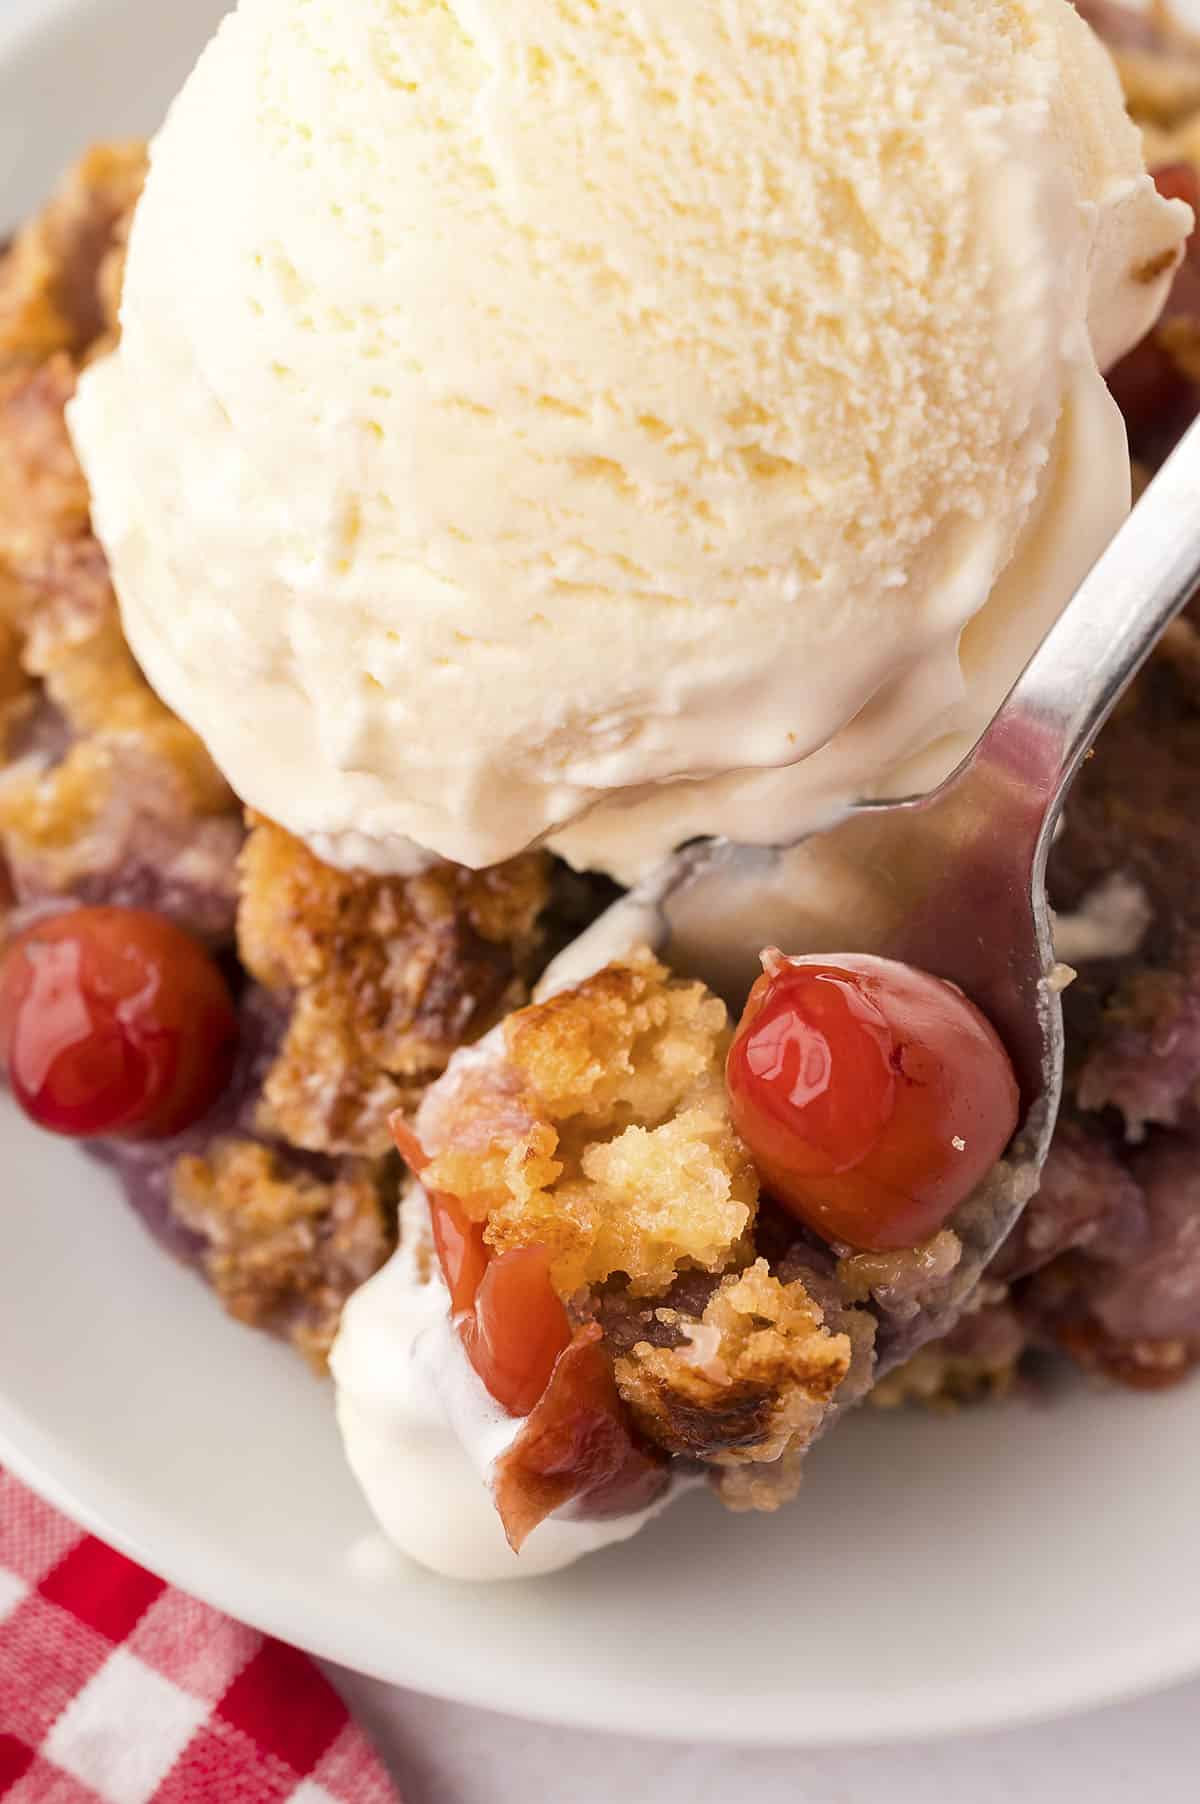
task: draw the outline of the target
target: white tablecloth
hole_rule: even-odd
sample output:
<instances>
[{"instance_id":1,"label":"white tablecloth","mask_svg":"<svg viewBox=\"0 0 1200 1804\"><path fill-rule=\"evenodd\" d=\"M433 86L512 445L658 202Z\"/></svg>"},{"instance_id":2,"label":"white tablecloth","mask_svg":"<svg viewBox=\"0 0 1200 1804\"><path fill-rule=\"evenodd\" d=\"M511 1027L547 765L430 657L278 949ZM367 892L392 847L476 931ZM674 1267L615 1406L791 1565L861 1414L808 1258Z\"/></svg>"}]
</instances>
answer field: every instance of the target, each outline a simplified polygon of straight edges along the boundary
<instances>
[{"instance_id":1,"label":"white tablecloth","mask_svg":"<svg viewBox=\"0 0 1200 1804\"><path fill-rule=\"evenodd\" d=\"M396 1775L406 1804L1078 1804L1200 1804L1200 1682L1098 1713L1032 1728L932 1745L847 1751L747 1752L652 1743L550 1729L426 1699L338 1671L331 1674L373 1735Z\"/></svg>"}]
</instances>

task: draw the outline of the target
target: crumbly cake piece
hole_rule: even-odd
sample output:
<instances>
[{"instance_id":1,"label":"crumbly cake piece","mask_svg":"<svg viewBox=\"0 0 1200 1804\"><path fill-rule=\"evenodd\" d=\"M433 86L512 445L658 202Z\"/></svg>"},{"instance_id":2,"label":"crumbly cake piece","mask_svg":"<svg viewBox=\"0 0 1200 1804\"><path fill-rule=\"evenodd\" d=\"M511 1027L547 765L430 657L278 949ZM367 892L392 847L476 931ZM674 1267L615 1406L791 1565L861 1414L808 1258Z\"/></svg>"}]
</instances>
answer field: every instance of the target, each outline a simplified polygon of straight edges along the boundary
<instances>
[{"instance_id":1,"label":"crumbly cake piece","mask_svg":"<svg viewBox=\"0 0 1200 1804\"><path fill-rule=\"evenodd\" d=\"M75 388L75 367L65 353L57 353L41 365L16 363L0 369L0 420L5 452L0 500L0 567L4 569L6 613L15 614L25 626L41 611L55 558L81 563L94 559L96 546L89 529L90 503L84 479L67 436L63 411ZM75 633L83 637L92 621L107 610L110 596L101 554L99 576L88 595L89 606L79 609Z\"/></svg>"},{"instance_id":2,"label":"crumbly cake piece","mask_svg":"<svg viewBox=\"0 0 1200 1804\"><path fill-rule=\"evenodd\" d=\"M172 1201L180 1222L203 1239L202 1268L226 1308L240 1321L287 1335L317 1369L323 1369L347 1296L377 1270L393 1246L394 1175L384 1162L346 1161L333 1175L318 1175L295 1165L281 1149L232 1137L216 1141L205 1154L179 1157L174 1167Z\"/></svg>"},{"instance_id":3,"label":"crumbly cake piece","mask_svg":"<svg viewBox=\"0 0 1200 1804\"><path fill-rule=\"evenodd\" d=\"M537 852L479 873L443 863L414 877L390 878L338 871L318 861L300 842L270 822L254 823L241 858L238 945L244 967L273 993L289 1000L290 1018L281 1050L264 1083L260 1128L311 1151L382 1156L391 1146L387 1119L399 1108L409 1108L459 1045L479 1035L524 1000L542 937L540 923L549 899L549 860Z\"/></svg>"},{"instance_id":4,"label":"crumbly cake piece","mask_svg":"<svg viewBox=\"0 0 1200 1804\"><path fill-rule=\"evenodd\" d=\"M535 956L549 894L548 861L538 854L480 875L446 865L406 880L335 871L272 823L254 820L240 862L237 937L243 967L256 982L251 1001L273 1023L237 1110L236 1131L173 1161L167 1203L175 1220L201 1236L200 1264L222 1300L237 1318L285 1335L320 1368L347 1298L393 1250L398 1181L387 1121L441 1071L455 1048L528 995L527 970Z\"/></svg>"},{"instance_id":5,"label":"crumbly cake piece","mask_svg":"<svg viewBox=\"0 0 1200 1804\"><path fill-rule=\"evenodd\" d=\"M621 1271L636 1296L662 1293L683 1268L720 1273L745 1258L757 1204L757 1179L748 1155L732 1130L722 1071L731 1033L725 1006L698 984L675 980L645 949L568 990L507 1018L497 1046L476 1060L461 1060L421 1107L417 1130L433 1162L425 1175L428 1186L452 1193L472 1219L487 1220L487 1240L499 1252L536 1244L550 1249L552 1281L564 1297Z\"/></svg>"},{"instance_id":6,"label":"crumbly cake piece","mask_svg":"<svg viewBox=\"0 0 1200 1804\"><path fill-rule=\"evenodd\" d=\"M237 1319L285 1338L320 1372L346 1300L395 1250L399 1159L325 1158L262 1137L256 1125L264 1074L270 1067L287 1022L283 1007L258 985L249 984L239 998L240 1042L232 1079L210 1113L172 1141L118 1140L97 1142L94 1151L119 1179L128 1201L166 1251L197 1268Z\"/></svg>"},{"instance_id":7,"label":"crumbly cake piece","mask_svg":"<svg viewBox=\"0 0 1200 1804\"><path fill-rule=\"evenodd\" d=\"M105 349L115 334L128 227L145 178L147 159L143 141L97 145L68 173L45 209L18 232L10 250L0 258L0 370L11 362L38 364L61 352L78 361Z\"/></svg>"},{"instance_id":8,"label":"crumbly cake piece","mask_svg":"<svg viewBox=\"0 0 1200 1804\"><path fill-rule=\"evenodd\" d=\"M725 1469L787 1461L788 1474L799 1470L796 1458L819 1431L834 1395L850 1370L853 1349L848 1334L829 1332L823 1312L800 1280L784 1284L762 1259L719 1280L698 1319L666 1306L654 1312L663 1325L680 1329L680 1343L666 1346L642 1340L615 1361L616 1384L642 1433L671 1454L705 1460ZM729 1500L734 1507L779 1507L786 1488L772 1482L756 1496L741 1482L730 1482Z\"/></svg>"},{"instance_id":9,"label":"crumbly cake piece","mask_svg":"<svg viewBox=\"0 0 1200 1804\"><path fill-rule=\"evenodd\" d=\"M154 907L169 901L177 918L216 939L229 934L234 904L232 865L242 835L236 802L197 738L154 697L125 645L102 551L90 530L88 491L67 433L64 409L74 390L78 365L115 326L115 288L129 215L145 165L139 146L96 150L82 161L43 215L23 231L0 264L0 728L5 765L0 777L0 844L17 901L27 904L65 896L86 901L143 900Z\"/></svg>"}]
</instances>

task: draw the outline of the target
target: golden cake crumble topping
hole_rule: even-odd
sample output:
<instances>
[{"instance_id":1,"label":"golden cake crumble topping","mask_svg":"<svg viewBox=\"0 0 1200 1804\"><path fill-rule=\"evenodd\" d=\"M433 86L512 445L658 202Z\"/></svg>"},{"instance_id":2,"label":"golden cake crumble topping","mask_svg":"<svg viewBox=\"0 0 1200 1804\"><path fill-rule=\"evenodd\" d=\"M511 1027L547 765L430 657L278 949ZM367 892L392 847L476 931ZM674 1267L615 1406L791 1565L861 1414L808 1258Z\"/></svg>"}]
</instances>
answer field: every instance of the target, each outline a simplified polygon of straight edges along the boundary
<instances>
[{"instance_id":1,"label":"golden cake crumble topping","mask_svg":"<svg viewBox=\"0 0 1200 1804\"><path fill-rule=\"evenodd\" d=\"M278 1151L251 1141L232 1138L217 1142L206 1155L180 1157L174 1171L172 1204L179 1221L205 1239L202 1267L225 1306L239 1321L285 1333L316 1367L322 1368L334 1337L346 1297L376 1271L390 1251L394 1238L381 1169L367 1160L345 1161L334 1176L323 1178L290 1167Z\"/></svg>"},{"instance_id":2,"label":"golden cake crumble topping","mask_svg":"<svg viewBox=\"0 0 1200 1804\"><path fill-rule=\"evenodd\" d=\"M19 232L10 251L0 262L0 369L12 360L39 363L61 351L78 360L105 350L115 333L129 223L144 182L147 163L145 145L140 141L96 145L68 174L46 208Z\"/></svg>"},{"instance_id":3,"label":"golden cake crumble topping","mask_svg":"<svg viewBox=\"0 0 1200 1804\"><path fill-rule=\"evenodd\" d=\"M827 1330L822 1311L799 1280L782 1284L761 1258L745 1270L721 1279L697 1322L664 1308L657 1313L666 1326L679 1325L684 1344L662 1348L642 1341L614 1364L618 1387L643 1432L671 1453L706 1457L723 1466L775 1461L810 1441L851 1364L851 1338Z\"/></svg>"},{"instance_id":4,"label":"golden cake crumble topping","mask_svg":"<svg viewBox=\"0 0 1200 1804\"><path fill-rule=\"evenodd\" d=\"M757 1174L730 1123L722 1070L731 1032L725 1007L700 984L675 980L647 950L513 1016L504 1023L498 1055L462 1060L421 1111L417 1129L433 1160L425 1182L454 1195L471 1218L487 1221L487 1241L499 1252L536 1244L550 1250L554 1284L563 1297L624 1272L634 1294L657 1295L685 1268L717 1273L746 1260L757 1204Z\"/></svg>"},{"instance_id":5,"label":"golden cake crumble topping","mask_svg":"<svg viewBox=\"0 0 1200 1804\"><path fill-rule=\"evenodd\" d=\"M283 1046L265 1081L260 1127L310 1151L381 1156L391 1147L387 1118L398 1108L410 1106L459 1045L483 1032L528 995L527 976L541 941L540 921L549 897L548 860L536 853L479 873L444 864L412 877L373 877L331 869L282 829L260 819L253 826L241 857L238 944L243 966L268 989L291 1004Z\"/></svg>"},{"instance_id":6,"label":"golden cake crumble topping","mask_svg":"<svg viewBox=\"0 0 1200 1804\"><path fill-rule=\"evenodd\" d=\"M69 893L121 858L132 864L152 849L161 867L180 860L183 881L207 850L206 867L230 872L241 833L235 800L197 737L162 705L147 685L125 644L103 554L90 529L88 491L67 433L64 409L74 391L78 364L115 330L115 303L125 232L145 167L139 146L93 151L70 176L46 211L21 234L0 264L0 721L6 767L0 780L0 839L21 898ZM200 822L213 824L196 844L193 831Z\"/></svg>"}]
</instances>

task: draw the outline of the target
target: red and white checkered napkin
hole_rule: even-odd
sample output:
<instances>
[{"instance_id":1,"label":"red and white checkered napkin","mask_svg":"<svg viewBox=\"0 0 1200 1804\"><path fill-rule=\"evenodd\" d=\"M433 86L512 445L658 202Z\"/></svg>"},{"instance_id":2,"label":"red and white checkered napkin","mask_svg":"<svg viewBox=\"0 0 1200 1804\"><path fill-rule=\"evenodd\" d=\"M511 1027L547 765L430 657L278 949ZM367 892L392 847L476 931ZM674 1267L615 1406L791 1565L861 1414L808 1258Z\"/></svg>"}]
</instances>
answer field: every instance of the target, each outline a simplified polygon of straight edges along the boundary
<instances>
[{"instance_id":1,"label":"red and white checkered napkin","mask_svg":"<svg viewBox=\"0 0 1200 1804\"><path fill-rule=\"evenodd\" d=\"M0 1797L8 1804L399 1804L374 1751L314 1663L295 1649L262 1636L168 1586L74 1525L9 1475L0 1471Z\"/></svg>"}]
</instances>

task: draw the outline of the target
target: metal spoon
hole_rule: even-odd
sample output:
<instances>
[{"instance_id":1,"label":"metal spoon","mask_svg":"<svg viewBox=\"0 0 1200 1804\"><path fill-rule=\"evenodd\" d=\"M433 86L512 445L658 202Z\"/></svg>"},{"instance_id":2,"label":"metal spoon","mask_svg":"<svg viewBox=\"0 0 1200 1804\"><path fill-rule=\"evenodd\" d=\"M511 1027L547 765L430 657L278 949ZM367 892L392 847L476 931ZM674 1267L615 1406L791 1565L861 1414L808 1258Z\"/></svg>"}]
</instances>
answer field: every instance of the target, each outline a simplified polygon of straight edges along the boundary
<instances>
[{"instance_id":1,"label":"metal spoon","mask_svg":"<svg viewBox=\"0 0 1200 1804\"><path fill-rule=\"evenodd\" d=\"M964 1249L952 1282L938 1285L909 1320L881 1320L880 1363L885 1368L949 1326L1036 1187L1054 1128L1062 1092L1064 1035L1045 882L1047 855L1067 792L1098 732L1160 635L1200 583L1200 421L1187 434L1035 654L976 748L942 786L923 798L856 807L841 824L790 847L764 850L711 841L685 849L655 883L626 899L673 969L702 977L740 1007L766 944L794 952L869 951L904 960L955 982L990 1016L1008 1047L1024 1092L1025 1119L1005 1173L962 1207L953 1223Z\"/></svg>"}]
</instances>

